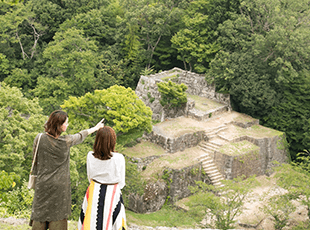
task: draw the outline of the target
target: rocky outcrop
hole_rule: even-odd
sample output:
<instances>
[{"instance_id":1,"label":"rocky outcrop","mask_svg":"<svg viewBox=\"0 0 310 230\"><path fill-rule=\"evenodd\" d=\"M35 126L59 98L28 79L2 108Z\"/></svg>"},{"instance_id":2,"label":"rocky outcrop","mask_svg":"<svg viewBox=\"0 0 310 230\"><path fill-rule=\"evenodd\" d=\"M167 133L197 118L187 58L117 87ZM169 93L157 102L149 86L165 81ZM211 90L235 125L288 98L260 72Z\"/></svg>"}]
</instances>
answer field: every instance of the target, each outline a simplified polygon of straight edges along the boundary
<instances>
[{"instance_id":1,"label":"rocky outcrop","mask_svg":"<svg viewBox=\"0 0 310 230\"><path fill-rule=\"evenodd\" d=\"M204 172L200 163L185 168L179 169L172 169L168 168L163 171L161 178L155 182L148 182L145 188L144 194L140 196L136 194L129 195L129 204L127 208L135 212L140 213L154 212L159 210L163 206L165 202L173 203L178 200L189 196L191 193L188 186L195 186L195 181L202 181L206 183L210 184L210 180Z\"/></svg>"}]
</instances>

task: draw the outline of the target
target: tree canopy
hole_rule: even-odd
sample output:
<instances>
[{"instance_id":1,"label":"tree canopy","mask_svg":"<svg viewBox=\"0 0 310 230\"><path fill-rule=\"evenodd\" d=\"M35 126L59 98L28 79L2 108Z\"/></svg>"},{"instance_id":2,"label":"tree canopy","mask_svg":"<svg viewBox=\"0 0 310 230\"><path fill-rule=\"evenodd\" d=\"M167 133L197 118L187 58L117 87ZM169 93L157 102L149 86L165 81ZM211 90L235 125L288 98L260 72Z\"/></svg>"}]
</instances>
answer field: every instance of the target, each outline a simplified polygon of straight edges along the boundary
<instances>
[{"instance_id":1,"label":"tree canopy","mask_svg":"<svg viewBox=\"0 0 310 230\"><path fill-rule=\"evenodd\" d=\"M14 87L8 87L5 83L1 83L0 86L0 150L0 168L8 173L14 172L20 178L24 178L29 172L32 159L32 144L35 137L38 133L43 131L43 125L47 117L42 114L42 110L38 103L38 99L30 100L24 97L21 91Z\"/></svg>"},{"instance_id":2,"label":"tree canopy","mask_svg":"<svg viewBox=\"0 0 310 230\"><path fill-rule=\"evenodd\" d=\"M291 152L293 159L297 152L302 150L301 147L309 149L309 129L310 109L309 105L310 93L310 75L309 68L310 36L308 32L310 24L309 17L310 9L308 0L302 0L297 3L290 1L277 1L261 0L252 1L244 0L241 5L239 14L235 14L228 20L219 26L219 31L221 35L218 40L223 48L217 54L215 58L211 63L211 67L208 76L214 80L219 91L228 92L231 96L233 109L249 114L260 119L264 125L277 129L286 133L291 147Z\"/></svg>"},{"instance_id":3,"label":"tree canopy","mask_svg":"<svg viewBox=\"0 0 310 230\"><path fill-rule=\"evenodd\" d=\"M98 121L104 118L107 125L111 126L117 133L127 133L133 130L139 130L152 131L151 120L152 112L150 108L145 105L137 96L134 91L130 88L115 85L107 89L101 90L97 90L92 94L88 93L81 97L77 98L71 96L68 101L67 99L62 106L63 109L68 112L69 116L78 123L73 126L81 128L85 123L89 126L92 122L94 124Z\"/></svg>"}]
</instances>

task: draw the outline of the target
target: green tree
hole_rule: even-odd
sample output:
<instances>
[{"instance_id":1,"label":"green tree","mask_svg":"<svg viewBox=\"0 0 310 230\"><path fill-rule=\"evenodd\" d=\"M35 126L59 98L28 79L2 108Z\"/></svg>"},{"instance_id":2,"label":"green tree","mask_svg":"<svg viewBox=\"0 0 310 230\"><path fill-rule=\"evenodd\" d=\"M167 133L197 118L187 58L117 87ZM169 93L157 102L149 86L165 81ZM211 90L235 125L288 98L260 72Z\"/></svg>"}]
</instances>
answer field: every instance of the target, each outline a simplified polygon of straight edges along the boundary
<instances>
[{"instance_id":1,"label":"green tree","mask_svg":"<svg viewBox=\"0 0 310 230\"><path fill-rule=\"evenodd\" d=\"M65 101L61 107L68 112L69 116L77 123L73 126L79 130L81 127L89 127L89 125L103 118L106 120L106 124L112 127L118 134L127 133L133 130L140 130L151 131L152 128L151 121L152 112L150 108L146 106L137 96L131 88L127 88L115 85L107 89L101 90L97 90L93 93L87 93L83 96L78 98L72 97Z\"/></svg>"},{"instance_id":2,"label":"green tree","mask_svg":"<svg viewBox=\"0 0 310 230\"><path fill-rule=\"evenodd\" d=\"M213 228L226 230L229 229L234 228L235 218L238 214L242 213L242 208L246 198L254 187L257 186L257 182L254 176L245 180L241 177L233 180L226 180L221 182L225 185L221 188L217 188L212 185L208 185L202 182L196 182L197 186L190 188L192 192L196 193L190 200L187 205L190 207L189 213L193 216L204 218L207 214L207 216L211 217L211 222L205 227L211 227Z\"/></svg>"},{"instance_id":3,"label":"green tree","mask_svg":"<svg viewBox=\"0 0 310 230\"><path fill-rule=\"evenodd\" d=\"M126 18L129 24L130 28L135 28L137 25L139 28L139 40L143 43L144 51L144 55L147 61L146 66L147 68L151 68L152 59L156 48L161 40L163 36L171 36L171 28L174 23L178 20L180 13L180 9L178 6L184 2L182 1L165 0L155 1L147 1L127 0L123 2L124 6L128 9L125 14L125 18Z\"/></svg>"},{"instance_id":4,"label":"green tree","mask_svg":"<svg viewBox=\"0 0 310 230\"><path fill-rule=\"evenodd\" d=\"M0 170L3 170L8 173L14 172L19 178L27 178L30 170L32 159L33 140L38 133L43 131L43 125L47 117L42 115L42 110L37 99L30 100L24 97L20 90L14 87L10 87L3 83L0 83Z\"/></svg>"},{"instance_id":5,"label":"green tree","mask_svg":"<svg viewBox=\"0 0 310 230\"><path fill-rule=\"evenodd\" d=\"M46 28L39 23L35 20L34 14L31 10L31 7L29 3L17 3L10 6L7 11L0 14L0 29L1 33L0 37L1 43L0 47L2 51L9 59L16 59L16 56L22 58L23 60L28 59L32 59L36 54L37 47L38 41L44 32Z\"/></svg>"},{"instance_id":6,"label":"green tree","mask_svg":"<svg viewBox=\"0 0 310 230\"><path fill-rule=\"evenodd\" d=\"M205 73L209 67L209 63L214 59L215 55L221 48L221 46L217 39L220 35L217 31L217 26L225 21L225 20L230 19L232 13L237 11L239 7L239 0L229 1L231 0L195 0L190 2L189 6L185 11L185 13L182 19L183 26L171 39L173 46L178 50L178 59L182 61L185 69L201 73Z\"/></svg>"},{"instance_id":7,"label":"green tree","mask_svg":"<svg viewBox=\"0 0 310 230\"><path fill-rule=\"evenodd\" d=\"M296 162L292 162L292 165L297 166L304 170L308 172L310 172L310 152L309 150L305 150L302 152L298 153L296 158Z\"/></svg>"},{"instance_id":8,"label":"green tree","mask_svg":"<svg viewBox=\"0 0 310 230\"><path fill-rule=\"evenodd\" d=\"M0 48L1 52L0 65L0 82L9 77L7 81L11 86L23 87L27 88L32 87L32 81L24 80L15 75L20 70L25 73L32 69L35 61L41 54L42 47L40 45L40 41L47 28L43 26L35 19L35 14L32 12L30 2L25 3L17 1L13 4L8 3L8 0L3 3L0 3ZM22 83L18 81L22 79Z\"/></svg>"},{"instance_id":9,"label":"green tree","mask_svg":"<svg viewBox=\"0 0 310 230\"><path fill-rule=\"evenodd\" d=\"M9 189L14 188L16 184L15 180L19 179L18 178L18 177L15 173L11 173L9 174L3 170L1 171L0 172L0 203L6 202L8 200L7 195L7 191L8 193Z\"/></svg>"},{"instance_id":10,"label":"green tree","mask_svg":"<svg viewBox=\"0 0 310 230\"><path fill-rule=\"evenodd\" d=\"M4 54L0 53L0 81L3 81L5 77L6 77L9 72L10 67L9 62L9 61Z\"/></svg>"},{"instance_id":11,"label":"green tree","mask_svg":"<svg viewBox=\"0 0 310 230\"><path fill-rule=\"evenodd\" d=\"M214 80L219 91L230 93L233 109L248 114L261 120L263 125L285 132L290 146L290 150L293 160L295 157L295 153L309 147L309 107L308 103L304 104L310 97L309 84L309 55L310 49L309 42L310 36L308 32L309 24L308 16L310 12L308 2L304 0L300 1L296 4L287 0L283 1L257 0L253 1L245 0L241 3L240 13L233 16L218 27L218 32L222 35L217 39L223 48L212 62L208 73L209 79Z\"/></svg>"},{"instance_id":12,"label":"green tree","mask_svg":"<svg viewBox=\"0 0 310 230\"><path fill-rule=\"evenodd\" d=\"M40 103L45 112L50 112L55 109L59 108L60 104L70 95L75 96L80 96L93 90L96 83L96 79L94 75L96 64L97 66L97 57L96 53L97 47L94 42L89 40L83 36L83 31L72 28L65 31L56 33L54 41L49 43L43 54L46 60L45 67L46 75L38 77L37 87L34 90L34 95L40 98Z\"/></svg>"},{"instance_id":13,"label":"green tree","mask_svg":"<svg viewBox=\"0 0 310 230\"><path fill-rule=\"evenodd\" d=\"M51 0L32 0L31 3L32 10L35 14L37 20L44 26L48 27L42 38L43 43L48 43L52 41L61 24L68 20L69 20L79 14L86 13L94 9L99 9L106 6L110 2L107 0L76 0L78 1L68 0L57 1Z\"/></svg>"}]
</instances>

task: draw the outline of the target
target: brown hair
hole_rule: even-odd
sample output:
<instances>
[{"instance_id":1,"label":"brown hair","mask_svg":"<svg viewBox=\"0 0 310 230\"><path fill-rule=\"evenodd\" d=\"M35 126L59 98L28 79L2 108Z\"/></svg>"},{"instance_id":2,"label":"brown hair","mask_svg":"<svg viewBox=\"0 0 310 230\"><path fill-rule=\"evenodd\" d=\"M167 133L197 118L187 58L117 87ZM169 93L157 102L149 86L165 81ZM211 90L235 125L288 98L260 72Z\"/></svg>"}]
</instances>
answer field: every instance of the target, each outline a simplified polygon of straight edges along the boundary
<instances>
[{"instance_id":1,"label":"brown hair","mask_svg":"<svg viewBox=\"0 0 310 230\"><path fill-rule=\"evenodd\" d=\"M60 135L62 131L61 128L61 127L64 123L68 117L68 115L66 112L59 110L57 110L51 113L47 122L44 127L45 127L45 132L46 132L55 137Z\"/></svg>"},{"instance_id":2,"label":"brown hair","mask_svg":"<svg viewBox=\"0 0 310 230\"><path fill-rule=\"evenodd\" d=\"M100 128L97 132L95 142L93 148L94 154L93 152L94 157L98 158L102 160L106 160L111 158L112 156L112 154L111 153L115 151L116 137L115 131L110 127L108 126L104 126L106 127Z\"/></svg>"}]
</instances>

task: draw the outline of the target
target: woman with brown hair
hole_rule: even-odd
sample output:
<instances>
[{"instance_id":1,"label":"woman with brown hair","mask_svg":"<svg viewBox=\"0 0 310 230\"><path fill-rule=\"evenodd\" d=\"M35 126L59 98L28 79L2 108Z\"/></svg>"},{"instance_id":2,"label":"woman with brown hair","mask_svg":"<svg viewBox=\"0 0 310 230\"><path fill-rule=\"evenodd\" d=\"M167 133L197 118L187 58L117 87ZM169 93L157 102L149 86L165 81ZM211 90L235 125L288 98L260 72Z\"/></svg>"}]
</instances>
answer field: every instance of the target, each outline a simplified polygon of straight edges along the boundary
<instances>
[{"instance_id":1,"label":"woman with brown hair","mask_svg":"<svg viewBox=\"0 0 310 230\"><path fill-rule=\"evenodd\" d=\"M112 230L118 230L127 229L125 210L122 197L121 190L125 185L125 159L123 155L115 152L116 136L115 131L110 127L106 126L98 130L93 148L93 151L90 151L87 156L87 174L90 184L85 195L78 224L78 230L95 230L99 229Z\"/></svg>"},{"instance_id":2,"label":"woman with brown hair","mask_svg":"<svg viewBox=\"0 0 310 230\"><path fill-rule=\"evenodd\" d=\"M82 143L86 136L104 127L104 125L101 120L95 127L85 130L73 135L66 135L60 136L62 132L65 132L69 124L68 121L68 116L66 112L60 110L56 110L50 114L49 118L45 126L45 133L37 135L34 141L34 151L37 146L37 156L35 160L35 165L33 171L33 175L37 175L35 186L35 192L32 207L32 211L30 223L33 230L44 230L48 229L53 230L67 230L67 219L71 213L71 194L69 161L70 163L70 148L74 145Z\"/></svg>"}]
</instances>

